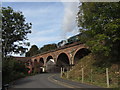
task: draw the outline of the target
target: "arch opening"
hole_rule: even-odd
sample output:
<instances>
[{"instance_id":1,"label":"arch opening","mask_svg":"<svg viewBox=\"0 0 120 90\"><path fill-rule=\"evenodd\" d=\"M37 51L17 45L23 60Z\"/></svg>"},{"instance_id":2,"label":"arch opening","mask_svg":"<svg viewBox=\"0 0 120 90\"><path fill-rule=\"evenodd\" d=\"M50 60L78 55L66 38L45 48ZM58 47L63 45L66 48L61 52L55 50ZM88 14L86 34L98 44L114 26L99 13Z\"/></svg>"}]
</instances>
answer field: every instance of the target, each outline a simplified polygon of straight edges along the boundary
<instances>
[{"instance_id":1,"label":"arch opening","mask_svg":"<svg viewBox=\"0 0 120 90\"><path fill-rule=\"evenodd\" d=\"M54 58L52 56L48 56L46 62L46 63L50 60Z\"/></svg>"},{"instance_id":2,"label":"arch opening","mask_svg":"<svg viewBox=\"0 0 120 90\"><path fill-rule=\"evenodd\" d=\"M34 67L33 68L34 72L39 73L40 71L39 66L40 68L39 63L36 58L34 61Z\"/></svg>"},{"instance_id":3,"label":"arch opening","mask_svg":"<svg viewBox=\"0 0 120 90\"><path fill-rule=\"evenodd\" d=\"M62 66L63 68L64 66L65 71L67 71L67 67L68 68L70 64L69 59L67 55L68 54L62 53L58 56L57 60L56 65L58 68L59 73Z\"/></svg>"},{"instance_id":4,"label":"arch opening","mask_svg":"<svg viewBox=\"0 0 120 90\"><path fill-rule=\"evenodd\" d=\"M46 71L49 72L55 72L55 61L52 56L48 56L46 62Z\"/></svg>"},{"instance_id":5,"label":"arch opening","mask_svg":"<svg viewBox=\"0 0 120 90\"><path fill-rule=\"evenodd\" d=\"M44 59L42 58L39 59L40 66L41 68L44 64Z\"/></svg>"},{"instance_id":6,"label":"arch opening","mask_svg":"<svg viewBox=\"0 0 120 90\"><path fill-rule=\"evenodd\" d=\"M34 62L37 62L37 59L35 59Z\"/></svg>"},{"instance_id":7,"label":"arch opening","mask_svg":"<svg viewBox=\"0 0 120 90\"><path fill-rule=\"evenodd\" d=\"M85 48L83 48L79 50L75 53L74 58L74 64L75 64L81 59L85 56L89 54L90 52L91 51Z\"/></svg>"},{"instance_id":8,"label":"arch opening","mask_svg":"<svg viewBox=\"0 0 120 90\"><path fill-rule=\"evenodd\" d=\"M39 69L40 71L38 72L43 72L44 60L42 57L39 59Z\"/></svg>"}]
</instances>

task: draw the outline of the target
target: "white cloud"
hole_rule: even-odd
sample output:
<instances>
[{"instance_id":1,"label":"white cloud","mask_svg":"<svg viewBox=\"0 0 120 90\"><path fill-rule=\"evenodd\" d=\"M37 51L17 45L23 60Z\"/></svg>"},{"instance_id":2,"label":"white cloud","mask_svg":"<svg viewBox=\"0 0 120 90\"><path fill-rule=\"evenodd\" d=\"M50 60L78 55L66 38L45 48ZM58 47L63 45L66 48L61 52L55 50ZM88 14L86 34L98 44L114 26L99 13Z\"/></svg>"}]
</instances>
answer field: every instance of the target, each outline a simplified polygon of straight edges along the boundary
<instances>
[{"instance_id":1,"label":"white cloud","mask_svg":"<svg viewBox=\"0 0 120 90\"><path fill-rule=\"evenodd\" d=\"M60 40L60 36L56 36L55 32L56 34L56 29L52 28L54 29L46 30L41 30L43 31L35 30L31 30L33 31L32 34L28 35L28 38L31 44L31 45L35 45L34 44L38 46L39 47L40 47L46 44L54 42L55 44L55 42Z\"/></svg>"},{"instance_id":2,"label":"white cloud","mask_svg":"<svg viewBox=\"0 0 120 90\"><path fill-rule=\"evenodd\" d=\"M53 29L51 30L41 30L43 31L35 30L31 30L33 31L32 34L33 35L36 37L37 36L42 36L42 35L54 33L56 31Z\"/></svg>"},{"instance_id":3,"label":"white cloud","mask_svg":"<svg viewBox=\"0 0 120 90\"><path fill-rule=\"evenodd\" d=\"M34 42L40 42L38 43L42 42L46 42L50 41L48 42L53 41L59 40L59 37L53 37L55 36L51 37L35 37L31 38L31 41Z\"/></svg>"},{"instance_id":4,"label":"white cloud","mask_svg":"<svg viewBox=\"0 0 120 90\"><path fill-rule=\"evenodd\" d=\"M38 46L38 47L42 47L43 45L52 43L52 42L56 43L55 42L61 39L60 38L59 36L57 37L51 36L50 38L49 36L47 37L41 36L43 37L34 37L30 38L31 45L35 45L34 44Z\"/></svg>"},{"instance_id":5,"label":"white cloud","mask_svg":"<svg viewBox=\"0 0 120 90\"><path fill-rule=\"evenodd\" d=\"M43 8L36 9L28 8L24 9L23 7L23 11L22 9L24 15L26 15L28 17L32 17L33 18L44 15L52 11L48 9L50 8L46 6L46 8L45 6L43 10Z\"/></svg>"}]
</instances>

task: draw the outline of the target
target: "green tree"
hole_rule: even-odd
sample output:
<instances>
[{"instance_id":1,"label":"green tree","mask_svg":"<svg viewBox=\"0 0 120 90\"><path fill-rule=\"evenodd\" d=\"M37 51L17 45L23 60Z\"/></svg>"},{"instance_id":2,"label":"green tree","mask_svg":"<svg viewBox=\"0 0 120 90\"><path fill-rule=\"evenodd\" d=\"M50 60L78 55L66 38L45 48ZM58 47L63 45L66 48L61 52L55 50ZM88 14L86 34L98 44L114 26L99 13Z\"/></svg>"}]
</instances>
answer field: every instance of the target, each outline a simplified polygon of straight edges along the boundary
<instances>
[{"instance_id":1,"label":"green tree","mask_svg":"<svg viewBox=\"0 0 120 90\"><path fill-rule=\"evenodd\" d=\"M100 54L104 54L106 56L115 56L114 59L118 59L120 56L119 57L120 45L120 12L119 14L120 6L120 2L106 2L102 3L98 2L95 3L91 2L92 3L88 2L90 3L82 3L79 8L81 9L79 11L78 14L77 22L78 20L78 25L80 28L80 32L84 34L87 37L83 38L85 37L79 38L88 45L93 53Z\"/></svg>"},{"instance_id":2,"label":"green tree","mask_svg":"<svg viewBox=\"0 0 120 90\"><path fill-rule=\"evenodd\" d=\"M44 45L44 46L40 48L40 53L48 51L53 50L57 48L57 45L55 44L46 44L48 45Z\"/></svg>"},{"instance_id":3,"label":"green tree","mask_svg":"<svg viewBox=\"0 0 120 90\"><path fill-rule=\"evenodd\" d=\"M30 33L31 33L31 25L33 24L29 23L26 23L24 15L21 13L23 12L15 11L10 7L2 7L2 49L3 55L4 57L9 54L13 53L18 54L18 53L22 54L26 52L25 51L27 50L27 48L23 46L29 46L29 42L27 42L28 38L27 40L27 34Z\"/></svg>"},{"instance_id":4,"label":"green tree","mask_svg":"<svg viewBox=\"0 0 120 90\"><path fill-rule=\"evenodd\" d=\"M32 45L29 51L25 53L27 54L25 55L26 57L30 57L39 53L39 49L36 45Z\"/></svg>"}]
</instances>

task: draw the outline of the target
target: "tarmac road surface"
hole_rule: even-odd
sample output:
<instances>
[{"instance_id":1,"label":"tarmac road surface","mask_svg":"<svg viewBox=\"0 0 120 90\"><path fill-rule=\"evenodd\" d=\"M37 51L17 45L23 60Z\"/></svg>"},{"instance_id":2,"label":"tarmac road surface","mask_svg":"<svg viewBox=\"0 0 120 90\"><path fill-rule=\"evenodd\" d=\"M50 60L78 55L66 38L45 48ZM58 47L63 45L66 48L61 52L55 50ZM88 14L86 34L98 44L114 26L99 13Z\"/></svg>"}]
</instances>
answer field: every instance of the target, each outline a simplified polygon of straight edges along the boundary
<instances>
[{"instance_id":1,"label":"tarmac road surface","mask_svg":"<svg viewBox=\"0 0 120 90\"><path fill-rule=\"evenodd\" d=\"M101 87L90 85L89 85L76 82L68 80L62 79L60 78L60 74L56 73L41 73L43 74L38 74L34 76L29 76L18 80L14 82L14 83L11 88L88 88L86 89L91 88L96 88L96 90L98 90L99 87L100 89ZM102 89L102 90L106 90L106 88L103 88Z\"/></svg>"}]
</instances>

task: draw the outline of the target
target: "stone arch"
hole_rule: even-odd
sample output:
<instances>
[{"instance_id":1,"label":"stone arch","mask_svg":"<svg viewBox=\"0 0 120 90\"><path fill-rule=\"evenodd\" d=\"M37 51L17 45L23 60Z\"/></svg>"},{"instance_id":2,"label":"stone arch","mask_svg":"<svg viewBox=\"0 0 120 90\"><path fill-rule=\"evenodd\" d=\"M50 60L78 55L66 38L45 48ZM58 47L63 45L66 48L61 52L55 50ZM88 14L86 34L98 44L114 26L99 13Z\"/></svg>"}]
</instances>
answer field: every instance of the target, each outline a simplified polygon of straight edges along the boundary
<instances>
[{"instance_id":1,"label":"stone arch","mask_svg":"<svg viewBox=\"0 0 120 90\"><path fill-rule=\"evenodd\" d=\"M49 55L46 60L46 64L50 59L54 59L52 55Z\"/></svg>"},{"instance_id":2,"label":"stone arch","mask_svg":"<svg viewBox=\"0 0 120 90\"><path fill-rule=\"evenodd\" d=\"M36 68L36 66L38 63L37 59L34 59L34 63L32 64L34 64L34 68Z\"/></svg>"},{"instance_id":3,"label":"stone arch","mask_svg":"<svg viewBox=\"0 0 120 90\"><path fill-rule=\"evenodd\" d=\"M52 55L49 55L46 59L46 71L49 72L55 72L56 70L55 71L56 67L56 66L54 58Z\"/></svg>"},{"instance_id":4,"label":"stone arch","mask_svg":"<svg viewBox=\"0 0 120 90\"><path fill-rule=\"evenodd\" d=\"M35 60L34 58L33 68L34 72L35 72L39 73L40 71L40 67L39 69L40 66L38 60L38 58L36 58Z\"/></svg>"},{"instance_id":5,"label":"stone arch","mask_svg":"<svg viewBox=\"0 0 120 90\"><path fill-rule=\"evenodd\" d=\"M56 66L57 65L59 67L69 66L70 64L70 60L68 54L64 53L60 53L57 58Z\"/></svg>"},{"instance_id":6,"label":"stone arch","mask_svg":"<svg viewBox=\"0 0 120 90\"><path fill-rule=\"evenodd\" d=\"M80 48L78 49L74 52L72 60L73 62L73 64L75 64L82 58L90 53L90 52L91 51L86 48Z\"/></svg>"},{"instance_id":7,"label":"stone arch","mask_svg":"<svg viewBox=\"0 0 120 90\"><path fill-rule=\"evenodd\" d=\"M44 59L41 57L39 60L40 66L43 66L44 64Z\"/></svg>"},{"instance_id":8,"label":"stone arch","mask_svg":"<svg viewBox=\"0 0 120 90\"><path fill-rule=\"evenodd\" d=\"M37 62L37 59L34 59L34 62Z\"/></svg>"}]
</instances>

